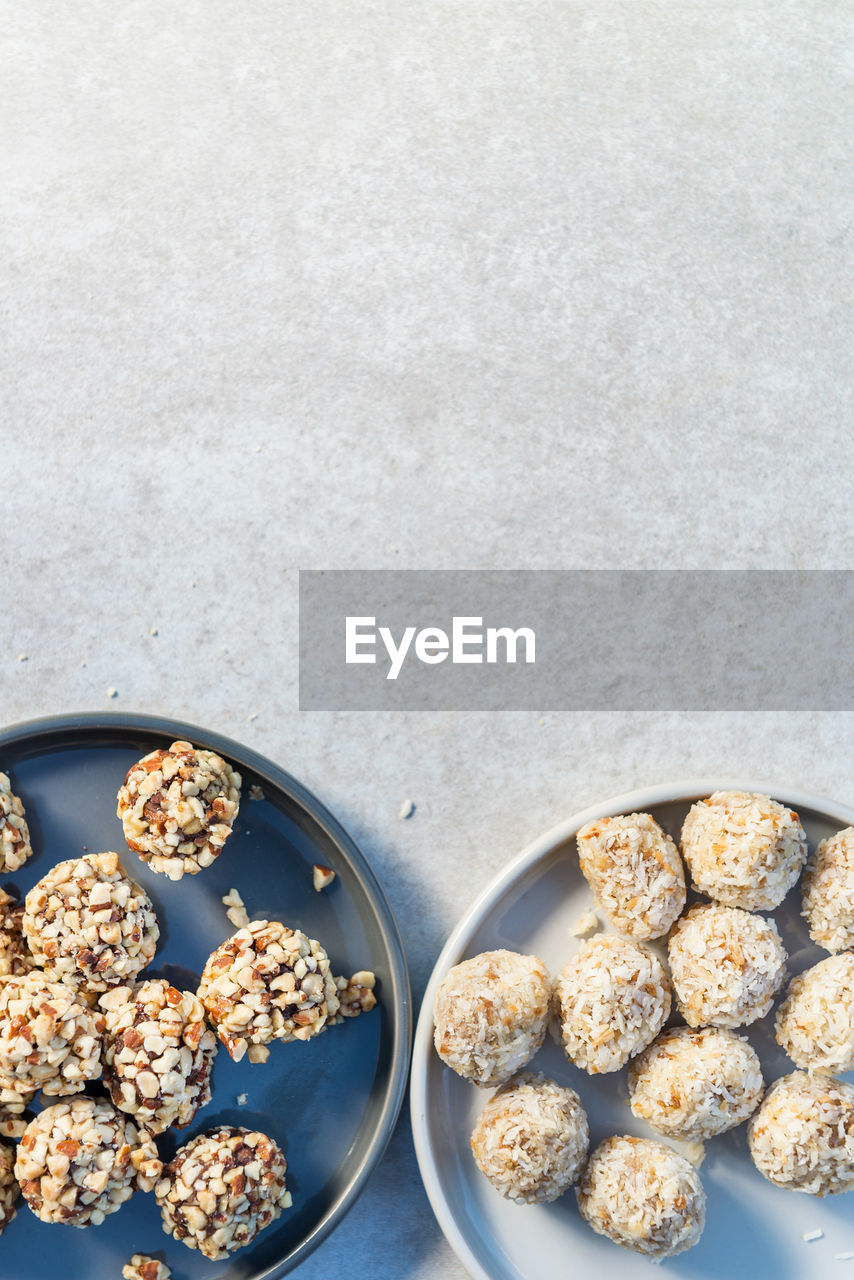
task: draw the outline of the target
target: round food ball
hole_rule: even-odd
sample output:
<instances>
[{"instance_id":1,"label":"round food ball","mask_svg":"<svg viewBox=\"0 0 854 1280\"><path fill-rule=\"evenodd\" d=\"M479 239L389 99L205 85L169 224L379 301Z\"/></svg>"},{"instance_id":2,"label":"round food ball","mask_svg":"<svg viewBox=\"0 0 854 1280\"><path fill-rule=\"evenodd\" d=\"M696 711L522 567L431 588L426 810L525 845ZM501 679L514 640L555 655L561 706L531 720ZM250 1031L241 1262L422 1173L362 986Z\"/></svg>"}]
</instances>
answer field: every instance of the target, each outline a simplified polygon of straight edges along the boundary
<instances>
[{"instance_id":1,"label":"round food ball","mask_svg":"<svg viewBox=\"0 0 854 1280\"><path fill-rule=\"evenodd\" d=\"M9 776L0 771L0 873L8 873L18 870L33 853L23 805L19 797L13 793Z\"/></svg>"},{"instance_id":2,"label":"round food ball","mask_svg":"<svg viewBox=\"0 0 854 1280\"><path fill-rule=\"evenodd\" d=\"M152 751L131 768L118 794L117 815L121 820L128 847L135 852L155 870L177 881L185 874L196 874L215 860L231 832L239 810L241 778L216 752L195 748L186 741L175 741L169 748Z\"/></svg>"},{"instance_id":3,"label":"round food ball","mask_svg":"<svg viewBox=\"0 0 854 1280\"><path fill-rule=\"evenodd\" d=\"M21 976L34 967L35 962L24 937L23 930L24 905L11 895L0 889L0 977L12 976Z\"/></svg>"},{"instance_id":4,"label":"round food ball","mask_svg":"<svg viewBox=\"0 0 854 1280\"><path fill-rule=\"evenodd\" d=\"M191 1122L199 1109L210 1101L210 1075L217 1046L216 1037L206 1025L204 1008L196 994L176 989L163 979L147 980L135 988L117 987L101 997L100 1004L106 1024L104 1043L104 1079L115 1105L156 1135L172 1125L183 1128Z\"/></svg>"},{"instance_id":5,"label":"round food ball","mask_svg":"<svg viewBox=\"0 0 854 1280\"><path fill-rule=\"evenodd\" d=\"M768 1091L762 1104L749 1123L748 1134L750 1153L758 1171L776 1186L819 1196L845 1192L854 1188L854 1086L830 1076L796 1071L776 1081Z\"/></svg>"},{"instance_id":6,"label":"round food ball","mask_svg":"<svg viewBox=\"0 0 854 1280\"><path fill-rule=\"evenodd\" d=\"M265 1045L274 1040L306 1040L320 1033L339 1013L338 989L327 954L319 943L277 921L254 921L221 944L207 960L197 992L218 1035L235 1062L242 1059L250 1045Z\"/></svg>"},{"instance_id":7,"label":"round food ball","mask_svg":"<svg viewBox=\"0 0 854 1280\"><path fill-rule=\"evenodd\" d=\"M685 819L681 835L682 854L689 869L695 890L723 904L749 911L770 911L778 907L798 878L807 856L807 841L797 813L764 795L744 792L716 792L712 796L693 805Z\"/></svg>"},{"instance_id":8,"label":"round food ball","mask_svg":"<svg viewBox=\"0 0 854 1280\"><path fill-rule=\"evenodd\" d=\"M617 1071L633 1056L649 1045L659 1032L671 1011L671 988L664 968L652 952L637 943L611 935L601 935L589 941L563 969L555 985L555 998L559 1006L563 1049L571 1062L591 1074Z\"/></svg>"},{"instance_id":9,"label":"round food ball","mask_svg":"<svg viewBox=\"0 0 854 1280\"><path fill-rule=\"evenodd\" d=\"M42 1221L77 1226L98 1225L130 1197L135 1188L151 1191L163 1168L152 1138L104 1099L79 1097L57 1103L39 1113L26 1129L18 1146L15 1173L29 1207Z\"/></svg>"},{"instance_id":10,"label":"round food ball","mask_svg":"<svg viewBox=\"0 0 854 1280\"><path fill-rule=\"evenodd\" d=\"M434 1004L434 1045L441 1059L459 1075L483 1088L502 1084L529 1062L542 1044L547 1026L550 995L550 980L545 965L536 957L497 949L477 955L451 968L439 987Z\"/></svg>"},{"instance_id":11,"label":"round food ball","mask_svg":"<svg viewBox=\"0 0 854 1280\"><path fill-rule=\"evenodd\" d=\"M854 1068L854 953L848 951L829 957L793 979L776 1017L776 1040L798 1067L829 1072L845 1072Z\"/></svg>"},{"instance_id":12,"label":"round food ball","mask_svg":"<svg viewBox=\"0 0 854 1280\"><path fill-rule=\"evenodd\" d=\"M629 1065L628 1079L631 1112L666 1137L684 1141L703 1141L731 1129L749 1117L761 1102L764 1086L759 1059L746 1039L729 1030L714 1028L695 1029L680 1026L665 1032Z\"/></svg>"},{"instance_id":13,"label":"round food ball","mask_svg":"<svg viewBox=\"0 0 854 1280\"><path fill-rule=\"evenodd\" d=\"M705 1220L705 1195L698 1173L686 1159L659 1141L624 1136L615 1136L605 1140L593 1153L577 1189L579 1210L593 1230L620 1245L657 1259L673 1256L690 1248L700 1240Z\"/></svg>"},{"instance_id":14,"label":"round food ball","mask_svg":"<svg viewBox=\"0 0 854 1280\"><path fill-rule=\"evenodd\" d=\"M0 1142L0 1234L16 1215L16 1202L20 1192L20 1188L14 1174L15 1156L13 1148Z\"/></svg>"},{"instance_id":15,"label":"round food ball","mask_svg":"<svg viewBox=\"0 0 854 1280\"><path fill-rule=\"evenodd\" d=\"M175 1157L164 1169L155 1191L165 1232L213 1261L226 1258L229 1253L247 1245L292 1203L285 1184L287 1161L275 1142L265 1134L237 1127L221 1126L198 1136L177 1151Z\"/></svg>"},{"instance_id":16,"label":"round food ball","mask_svg":"<svg viewBox=\"0 0 854 1280\"><path fill-rule=\"evenodd\" d=\"M673 841L648 814L640 813L595 820L581 828L576 836L580 867L593 892L597 902L617 930L639 941L658 938L666 933L684 908L686 899L685 877L681 859Z\"/></svg>"},{"instance_id":17,"label":"round food ball","mask_svg":"<svg viewBox=\"0 0 854 1280\"><path fill-rule=\"evenodd\" d=\"M49 978L93 991L103 991L131 980L153 959L160 932L151 900L138 884L126 876L115 852L103 852L59 863L26 894L23 924L25 935L36 962L43 966Z\"/></svg>"},{"instance_id":18,"label":"round food ball","mask_svg":"<svg viewBox=\"0 0 854 1280\"><path fill-rule=\"evenodd\" d=\"M516 1076L501 1088L486 1104L472 1134L471 1145L478 1167L503 1196L518 1203L546 1203L555 1200L577 1180L587 1156L589 1132L586 1114L576 1093L538 1073L525 1072Z\"/></svg>"},{"instance_id":19,"label":"round food ball","mask_svg":"<svg viewBox=\"0 0 854 1280\"><path fill-rule=\"evenodd\" d=\"M668 948L671 976L679 1010L686 1022L694 1028L708 1025L732 1028L749 1025L767 1013L785 980L787 956L774 921L734 908L709 904L694 906L671 930Z\"/></svg>"},{"instance_id":20,"label":"round food ball","mask_svg":"<svg viewBox=\"0 0 854 1280\"><path fill-rule=\"evenodd\" d=\"M35 969L20 977L7 977L0 984L0 1087L13 1091L24 1101L29 1101L39 1089L46 1095L64 1096L81 1091L87 1082L101 1076L100 1059L104 1021L102 1015L89 1007L72 987L47 980L43 971Z\"/></svg>"},{"instance_id":21,"label":"round food ball","mask_svg":"<svg viewBox=\"0 0 854 1280\"><path fill-rule=\"evenodd\" d=\"M849 827L820 843L808 862L803 881L802 914L806 920L812 940L825 949L833 953L854 947L854 827Z\"/></svg>"}]
</instances>

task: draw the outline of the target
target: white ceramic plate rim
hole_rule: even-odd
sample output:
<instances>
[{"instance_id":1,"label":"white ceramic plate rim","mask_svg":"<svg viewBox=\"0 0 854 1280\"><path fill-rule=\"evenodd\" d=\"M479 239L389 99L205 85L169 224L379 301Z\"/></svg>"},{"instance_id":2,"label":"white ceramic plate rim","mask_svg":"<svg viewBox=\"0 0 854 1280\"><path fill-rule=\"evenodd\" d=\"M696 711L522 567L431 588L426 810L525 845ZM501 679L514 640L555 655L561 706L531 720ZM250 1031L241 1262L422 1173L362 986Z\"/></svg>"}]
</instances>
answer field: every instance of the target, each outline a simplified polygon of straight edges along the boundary
<instances>
[{"instance_id":1,"label":"white ceramic plate rim","mask_svg":"<svg viewBox=\"0 0 854 1280\"><path fill-rule=\"evenodd\" d=\"M417 1160L427 1195L444 1235L473 1280L494 1280L469 1246L457 1224L455 1214L445 1194L427 1124L427 1076L433 1050L433 1007L437 989L448 970L462 958L470 939L513 884L559 846L572 839L584 823L622 813L644 811L657 805L698 799L719 790L740 790L770 795L796 809L812 809L843 827L854 825L854 808L810 793L774 784L741 780L701 778L695 781L676 781L630 791L584 809L555 826L526 846L486 887L452 931L435 964L423 998L413 1044L410 1101L411 1122Z\"/></svg>"}]
</instances>

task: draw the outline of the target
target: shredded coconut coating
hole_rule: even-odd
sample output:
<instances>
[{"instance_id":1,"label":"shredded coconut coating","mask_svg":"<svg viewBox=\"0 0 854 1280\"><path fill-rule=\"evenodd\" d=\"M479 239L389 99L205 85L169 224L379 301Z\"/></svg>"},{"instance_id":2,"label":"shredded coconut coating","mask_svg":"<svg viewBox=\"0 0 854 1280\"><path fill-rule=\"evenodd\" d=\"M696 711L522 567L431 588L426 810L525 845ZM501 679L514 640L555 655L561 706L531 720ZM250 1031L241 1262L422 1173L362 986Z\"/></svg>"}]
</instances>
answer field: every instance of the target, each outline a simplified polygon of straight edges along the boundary
<instances>
[{"instance_id":1,"label":"shredded coconut coating","mask_svg":"<svg viewBox=\"0 0 854 1280\"><path fill-rule=\"evenodd\" d=\"M275 1142L265 1134L237 1127L223 1126L200 1135L178 1150L156 1187L155 1194L162 1215L164 1231L211 1260L224 1259L231 1252L247 1245L292 1203L285 1184L287 1161Z\"/></svg>"},{"instance_id":2,"label":"shredded coconut coating","mask_svg":"<svg viewBox=\"0 0 854 1280\"><path fill-rule=\"evenodd\" d=\"M29 832L25 817L24 807L19 797L13 793L10 780L7 774L0 772L0 874L18 870L32 854Z\"/></svg>"},{"instance_id":3,"label":"shredded coconut coating","mask_svg":"<svg viewBox=\"0 0 854 1280\"><path fill-rule=\"evenodd\" d=\"M628 1080L631 1112L664 1136L686 1142L702 1142L737 1126L753 1113L761 1101L764 1085L759 1058L746 1039L727 1029L678 1027L665 1032L629 1065Z\"/></svg>"},{"instance_id":4,"label":"shredded coconut coating","mask_svg":"<svg viewBox=\"0 0 854 1280\"><path fill-rule=\"evenodd\" d=\"M692 1165L668 1146L658 1141L615 1135L602 1142L592 1155L577 1190L579 1210L593 1230L618 1244L658 1260L684 1252L699 1242L705 1222L705 1195L699 1175Z\"/></svg>"},{"instance_id":5,"label":"shredded coconut coating","mask_svg":"<svg viewBox=\"0 0 854 1280\"><path fill-rule=\"evenodd\" d=\"M204 1007L194 993L178 990L162 979L152 979L133 988L117 987L100 998L106 1023L104 1077L114 1104L156 1135L172 1125L184 1128L211 1098L210 1076L217 1045L216 1038L206 1024Z\"/></svg>"},{"instance_id":6,"label":"shredded coconut coating","mask_svg":"<svg viewBox=\"0 0 854 1280\"><path fill-rule=\"evenodd\" d=\"M543 1042L548 1022L550 983L548 971L540 958L497 949L477 955L451 968L439 988L434 1005L434 1045L441 1059L459 1075L484 1088L502 1084L530 1061Z\"/></svg>"},{"instance_id":7,"label":"shredded coconut coating","mask_svg":"<svg viewBox=\"0 0 854 1280\"><path fill-rule=\"evenodd\" d=\"M750 1154L759 1172L778 1187L820 1196L842 1193L854 1189L854 1086L830 1076L796 1071L778 1080L771 1086L748 1128Z\"/></svg>"},{"instance_id":8,"label":"shredded coconut coating","mask_svg":"<svg viewBox=\"0 0 854 1280\"><path fill-rule=\"evenodd\" d=\"M105 852L59 863L29 891L25 898L24 932L33 955L51 978L93 991L102 991L133 980L153 958L160 933L152 903L142 888L126 875L115 852Z\"/></svg>"},{"instance_id":9,"label":"shredded coconut coating","mask_svg":"<svg viewBox=\"0 0 854 1280\"><path fill-rule=\"evenodd\" d=\"M686 891L683 865L675 844L649 814L638 813L593 821L579 830L577 840L580 867L594 894L597 902L616 929L638 941L644 941L664 936L685 907Z\"/></svg>"},{"instance_id":10,"label":"shredded coconut coating","mask_svg":"<svg viewBox=\"0 0 854 1280\"><path fill-rule=\"evenodd\" d=\"M172 1274L170 1268L164 1263L148 1255L134 1254L130 1262L124 1265L122 1269L123 1280L170 1280Z\"/></svg>"},{"instance_id":11,"label":"shredded coconut coating","mask_svg":"<svg viewBox=\"0 0 854 1280\"><path fill-rule=\"evenodd\" d=\"M29 1207L42 1221L77 1226L98 1225L130 1197L135 1189L152 1190L163 1169L153 1139L104 1099L77 1097L46 1108L28 1125L18 1147L15 1173Z\"/></svg>"},{"instance_id":12,"label":"shredded coconut coating","mask_svg":"<svg viewBox=\"0 0 854 1280\"><path fill-rule=\"evenodd\" d=\"M767 1014L777 993L785 983L787 956L775 922L739 909L711 904L694 906L671 930L668 948L671 976L679 1010L686 1022L694 1028L708 1025L732 1028L749 1025Z\"/></svg>"},{"instance_id":13,"label":"shredded coconut coating","mask_svg":"<svg viewBox=\"0 0 854 1280\"><path fill-rule=\"evenodd\" d=\"M807 855L807 841L797 813L764 795L741 792L716 792L712 796L693 805L685 819L681 835L682 852L696 890L722 904L750 911L770 911L779 906L800 875Z\"/></svg>"},{"instance_id":14,"label":"shredded coconut coating","mask_svg":"<svg viewBox=\"0 0 854 1280\"><path fill-rule=\"evenodd\" d=\"M554 1201L576 1181L582 1171L588 1151L589 1132L586 1114L578 1096L572 1089L561 1086L541 1073L524 1072L516 1076L499 1090L485 1105L471 1137L471 1147L478 1167L496 1189L506 1198L519 1203L546 1203Z\"/></svg>"},{"instance_id":15,"label":"shredded coconut coating","mask_svg":"<svg viewBox=\"0 0 854 1280\"><path fill-rule=\"evenodd\" d=\"M250 1045L265 1045L274 1040L307 1040L321 1032L340 1013L338 989L327 954L319 943L277 921L255 920L222 943L208 958L197 993L217 1034L235 1062L241 1060Z\"/></svg>"},{"instance_id":16,"label":"shredded coconut coating","mask_svg":"<svg viewBox=\"0 0 854 1280\"><path fill-rule=\"evenodd\" d=\"M776 1037L778 1043L798 1067L828 1072L846 1072L854 1068L854 953L848 951L829 957L793 979L776 1016Z\"/></svg>"},{"instance_id":17,"label":"shredded coconut coating","mask_svg":"<svg viewBox=\"0 0 854 1280\"><path fill-rule=\"evenodd\" d=\"M820 843L808 861L803 881L802 914L806 920L812 940L833 954L854 947L854 827L849 827Z\"/></svg>"},{"instance_id":18,"label":"shredded coconut coating","mask_svg":"<svg viewBox=\"0 0 854 1280\"><path fill-rule=\"evenodd\" d=\"M0 1142L0 1234L16 1215L16 1203L20 1190L14 1171L15 1155L13 1148Z\"/></svg>"},{"instance_id":19,"label":"shredded coconut coating","mask_svg":"<svg viewBox=\"0 0 854 1280\"><path fill-rule=\"evenodd\" d=\"M158 749L150 753L131 768L118 795L117 810L128 846L155 870L176 881L186 874L194 875L216 859L231 832L239 810L241 776L213 751L195 748L188 742L176 741L167 749Z\"/></svg>"},{"instance_id":20,"label":"shredded coconut coating","mask_svg":"<svg viewBox=\"0 0 854 1280\"><path fill-rule=\"evenodd\" d=\"M583 945L578 954L565 965L555 985L554 997L560 1022L561 1040L567 1059L590 1074L618 1071L632 1057L648 1046L661 1029L671 1010L671 989L664 968L651 951L637 943L611 935L600 935Z\"/></svg>"},{"instance_id":21,"label":"shredded coconut coating","mask_svg":"<svg viewBox=\"0 0 854 1280\"><path fill-rule=\"evenodd\" d=\"M62 1097L81 1091L87 1082L101 1076L101 1053L104 1019L97 1011L93 1011L72 987L48 980L43 971L34 969L22 976L0 979L0 1088L11 1090L26 1102L40 1089L44 1095Z\"/></svg>"},{"instance_id":22,"label":"shredded coconut coating","mask_svg":"<svg viewBox=\"0 0 854 1280\"><path fill-rule=\"evenodd\" d=\"M21 976L36 965L23 934L23 924L24 906L16 898L0 889L0 977L11 975Z\"/></svg>"}]
</instances>

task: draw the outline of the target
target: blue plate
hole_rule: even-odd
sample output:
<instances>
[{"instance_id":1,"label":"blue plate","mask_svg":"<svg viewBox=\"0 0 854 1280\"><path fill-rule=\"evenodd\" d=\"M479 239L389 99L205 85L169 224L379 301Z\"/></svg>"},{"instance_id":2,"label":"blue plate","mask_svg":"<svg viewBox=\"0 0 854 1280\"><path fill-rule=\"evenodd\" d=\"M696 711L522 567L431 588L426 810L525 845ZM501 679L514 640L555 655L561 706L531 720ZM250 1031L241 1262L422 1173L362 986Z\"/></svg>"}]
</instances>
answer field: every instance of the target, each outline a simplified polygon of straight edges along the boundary
<instances>
[{"instance_id":1,"label":"blue plate","mask_svg":"<svg viewBox=\"0 0 854 1280\"><path fill-rule=\"evenodd\" d=\"M258 1128L273 1137L286 1153L293 1205L249 1247L216 1264L164 1234L153 1195L137 1193L99 1227L76 1228L41 1223L19 1199L17 1216L0 1238L0 1280L116 1280L133 1252L148 1253L169 1263L174 1280L273 1280L291 1270L328 1235L358 1197L385 1148L399 1113L406 1082L411 1034L410 996L404 955L396 924L377 880L353 840L310 792L270 761L231 740L188 724L148 716L99 714L50 718L0 731L0 765L24 803L35 855L2 885L22 896L57 862L91 851L116 850L128 874L143 885L154 903L161 933L156 955L142 976L164 976L177 986L194 990L208 954L233 931L220 898L236 886L251 918L279 919L321 941L339 975L370 968L377 974L377 1010L334 1027L314 1041L271 1045L267 1064L233 1063L221 1046L213 1069L212 1100L185 1130L169 1130L157 1140L164 1160L196 1134L223 1123ZM115 797L129 767L143 755L178 738L215 750L238 768L243 778L239 819L219 858L211 867L175 883L155 873L125 846ZM329 889L316 893L311 880L313 863L331 866L338 875ZM250 799L250 787L260 787L264 798Z\"/></svg>"}]
</instances>

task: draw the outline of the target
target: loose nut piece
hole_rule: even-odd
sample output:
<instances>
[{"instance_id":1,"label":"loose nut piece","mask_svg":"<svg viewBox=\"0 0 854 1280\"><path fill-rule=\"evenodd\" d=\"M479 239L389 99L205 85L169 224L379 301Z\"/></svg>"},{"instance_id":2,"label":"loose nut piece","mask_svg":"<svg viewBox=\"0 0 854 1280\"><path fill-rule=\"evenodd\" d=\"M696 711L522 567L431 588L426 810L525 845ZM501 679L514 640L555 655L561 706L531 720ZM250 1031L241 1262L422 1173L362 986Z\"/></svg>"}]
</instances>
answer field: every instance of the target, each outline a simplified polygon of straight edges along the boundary
<instances>
[{"instance_id":1,"label":"loose nut piece","mask_svg":"<svg viewBox=\"0 0 854 1280\"><path fill-rule=\"evenodd\" d=\"M49 979L100 992L132 980L152 960L160 933L152 903L142 888L125 874L116 852L103 852L59 863L26 894L23 922L24 933L36 962L44 967Z\"/></svg>"},{"instance_id":2,"label":"loose nut piece","mask_svg":"<svg viewBox=\"0 0 854 1280\"><path fill-rule=\"evenodd\" d=\"M274 1040L306 1040L322 1031L328 1020L339 1013L339 997L326 952L319 943L277 921L254 921L225 941L208 957L197 992L219 1037L235 1061L239 1061L250 1046L263 1046ZM260 1054L250 1054L250 1061L262 1060Z\"/></svg>"},{"instance_id":3,"label":"loose nut piece","mask_svg":"<svg viewBox=\"0 0 854 1280\"><path fill-rule=\"evenodd\" d=\"M319 892L326 888L332 883L336 876L335 871L328 867L314 863L313 870L313 886L315 890Z\"/></svg>"},{"instance_id":4,"label":"loose nut piece","mask_svg":"<svg viewBox=\"0 0 854 1280\"><path fill-rule=\"evenodd\" d=\"M226 913L229 920L237 929L249 927L250 919L241 896L236 888L231 888L228 893L221 900L228 909Z\"/></svg>"},{"instance_id":5,"label":"loose nut piece","mask_svg":"<svg viewBox=\"0 0 854 1280\"><path fill-rule=\"evenodd\" d=\"M98 1225L130 1197L134 1189L151 1190L163 1171L152 1137L119 1112L107 1100L79 1096L47 1107L27 1126L17 1150L15 1174L28 1205L40 1220L77 1226Z\"/></svg>"},{"instance_id":6,"label":"loose nut piece","mask_svg":"<svg viewBox=\"0 0 854 1280\"><path fill-rule=\"evenodd\" d=\"M135 1254L129 1263L125 1264L122 1269L122 1277L126 1280L170 1280L171 1274L170 1268L164 1263L147 1255Z\"/></svg>"},{"instance_id":7,"label":"loose nut piece","mask_svg":"<svg viewBox=\"0 0 854 1280\"><path fill-rule=\"evenodd\" d=\"M199 1109L210 1101L210 1076L217 1045L213 1032L206 1026L204 1009L196 994L176 989L163 979L151 979L133 988L115 988L100 998L105 1022L104 1078L116 1106L157 1135L173 1124L180 1128L190 1124Z\"/></svg>"},{"instance_id":8,"label":"loose nut piece","mask_svg":"<svg viewBox=\"0 0 854 1280\"><path fill-rule=\"evenodd\" d=\"M285 1184L287 1161L275 1142L265 1134L239 1127L221 1126L197 1137L178 1150L155 1188L155 1195L161 1210L164 1231L211 1260L223 1259L231 1252L247 1245L292 1203Z\"/></svg>"},{"instance_id":9,"label":"loose nut piece","mask_svg":"<svg viewBox=\"0 0 854 1280\"><path fill-rule=\"evenodd\" d=\"M130 769L117 797L117 816L121 819L127 845L155 870L176 881L186 874L196 874L215 860L231 832L239 810L241 776L215 752L194 748L190 743L178 740L167 749L158 749L148 754Z\"/></svg>"},{"instance_id":10,"label":"loose nut piece","mask_svg":"<svg viewBox=\"0 0 854 1280\"><path fill-rule=\"evenodd\" d=\"M348 980L341 978L336 979L340 1004L340 1017L353 1018L376 1007L377 1001L374 992L376 976L370 971L360 971Z\"/></svg>"},{"instance_id":11,"label":"loose nut piece","mask_svg":"<svg viewBox=\"0 0 854 1280\"><path fill-rule=\"evenodd\" d=\"M10 778L4 773L0 771L0 873L18 870L33 853L23 805L20 799L12 792Z\"/></svg>"}]
</instances>

